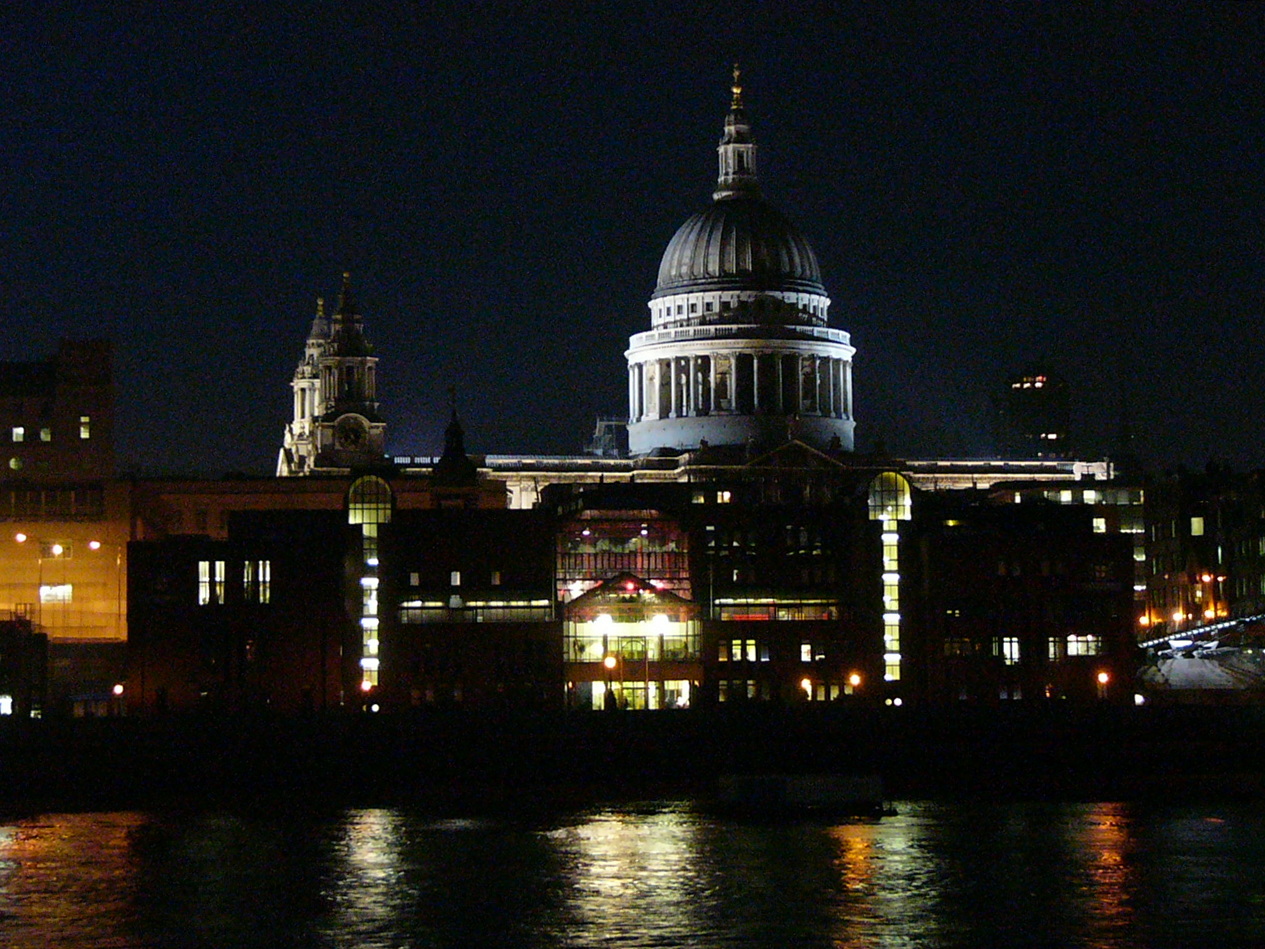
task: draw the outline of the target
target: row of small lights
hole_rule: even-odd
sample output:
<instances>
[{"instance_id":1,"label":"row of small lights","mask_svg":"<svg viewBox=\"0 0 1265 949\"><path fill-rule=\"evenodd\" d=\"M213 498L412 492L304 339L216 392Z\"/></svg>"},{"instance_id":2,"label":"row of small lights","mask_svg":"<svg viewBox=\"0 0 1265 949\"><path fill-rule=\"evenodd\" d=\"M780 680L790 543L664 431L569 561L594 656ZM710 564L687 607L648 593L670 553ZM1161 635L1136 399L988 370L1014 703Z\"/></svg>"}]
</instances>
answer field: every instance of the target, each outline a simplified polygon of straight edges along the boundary
<instances>
[{"instance_id":1,"label":"row of small lights","mask_svg":"<svg viewBox=\"0 0 1265 949\"><path fill-rule=\"evenodd\" d=\"M60 543L53 543L49 546L53 556L61 556L64 552L64 546ZM27 542L29 538L27 534L21 532L14 534L14 540L20 544ZM102 543L97 540L89 540L88 545L89 549L94 551L98 550L102 547Z\"/></svg>"}]
</instances>

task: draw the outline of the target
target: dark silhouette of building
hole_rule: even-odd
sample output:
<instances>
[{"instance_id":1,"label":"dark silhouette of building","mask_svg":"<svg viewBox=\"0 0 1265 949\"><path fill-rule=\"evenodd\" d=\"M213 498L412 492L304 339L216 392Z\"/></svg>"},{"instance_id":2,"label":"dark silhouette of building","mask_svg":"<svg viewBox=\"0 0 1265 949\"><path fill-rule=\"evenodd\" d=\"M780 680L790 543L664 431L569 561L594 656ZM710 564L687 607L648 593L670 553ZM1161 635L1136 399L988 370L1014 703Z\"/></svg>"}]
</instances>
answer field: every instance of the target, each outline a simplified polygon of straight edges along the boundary
<instances>
[{"instance_id":1,"label":"dark silhouette of building","mask_svg":"<svg viewBox=\"0 0 1265 949\"><path fill-rule=\"evenodd\" d=\"M1031 367L1007 380L996 402L997 419L996 448L1000 457L1017 458L1072 458L1076 450L1072 439L1070 395L1066 381L1046 368Z\"/></svg>"}]
</instances>

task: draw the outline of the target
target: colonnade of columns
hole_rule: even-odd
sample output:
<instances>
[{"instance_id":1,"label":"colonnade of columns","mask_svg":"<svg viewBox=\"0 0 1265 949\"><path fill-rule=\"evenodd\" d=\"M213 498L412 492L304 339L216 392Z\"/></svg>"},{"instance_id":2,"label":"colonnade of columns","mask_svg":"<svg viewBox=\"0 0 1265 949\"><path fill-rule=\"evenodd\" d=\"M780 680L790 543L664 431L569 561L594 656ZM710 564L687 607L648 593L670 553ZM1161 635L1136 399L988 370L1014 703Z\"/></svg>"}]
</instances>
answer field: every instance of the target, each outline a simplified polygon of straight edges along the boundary
<instances>
[{"instance_id":1,"label":"colonnade of columns","mask_svg":"<svg viewBox=\"0 0 1265 949\"><path fill-rule=\"evenodd\" d=\"M676 356L629 364L630 421L717 414L748 415L752 414L807 415L851 419L851 361L839 357L771 352Z\"/></svg>"}]
</instances>

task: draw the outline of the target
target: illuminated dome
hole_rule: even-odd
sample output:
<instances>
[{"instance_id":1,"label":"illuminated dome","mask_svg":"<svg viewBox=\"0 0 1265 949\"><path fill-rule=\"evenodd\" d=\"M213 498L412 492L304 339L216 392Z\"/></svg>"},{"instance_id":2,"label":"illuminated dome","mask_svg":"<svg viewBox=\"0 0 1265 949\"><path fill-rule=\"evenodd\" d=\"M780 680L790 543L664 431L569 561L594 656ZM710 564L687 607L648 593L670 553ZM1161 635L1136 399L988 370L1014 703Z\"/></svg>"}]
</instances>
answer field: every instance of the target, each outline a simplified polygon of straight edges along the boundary
<instances>
[{"instance_id":1,"label":"illuminated dome","mask_svg":"<svg viewBox=\"0 0 1265 949\"><path fill-rule=\"evenodd\" d=\"M754 194L717 198L709 208L689 218L673 236L661 260L654 298L687 291L708 290L800 291L826 296L816 256L806 238L784 215Z\"/></svg>"},{"instance_id":2,"label":"illuminated dome","mask_svg":"<svg viewBox=\"0 0 1265 949\"><path fill-rule=\"evenodd\" d=\"M853 445L852 360L855 350L846 331L828 326L829 298L823 284L817 259L807 239L787 218L761 198L756 169L756 150L735 69L733 95L718 148L719 171L711 205L685 222L671 239L661 260L656 288L649 301L650 330L632 335L626 355L629 371L629 451L635 456L713 446L765 447L793 437L823 450L850 451Z\"/></svg>"}]
</instances>

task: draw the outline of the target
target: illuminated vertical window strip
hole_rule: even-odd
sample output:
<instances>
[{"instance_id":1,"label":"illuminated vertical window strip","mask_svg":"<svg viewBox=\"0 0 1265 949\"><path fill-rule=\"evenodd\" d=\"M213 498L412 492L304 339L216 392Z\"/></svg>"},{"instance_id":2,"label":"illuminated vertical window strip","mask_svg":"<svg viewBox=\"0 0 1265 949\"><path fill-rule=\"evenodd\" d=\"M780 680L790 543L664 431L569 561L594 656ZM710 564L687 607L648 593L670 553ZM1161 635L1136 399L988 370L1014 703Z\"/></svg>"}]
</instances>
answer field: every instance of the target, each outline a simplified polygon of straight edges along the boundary
<instances>
[{"instance_id":1,"label":"illuminated vertical window strip","mask_svg":"<svg viewBox=\"0 0 1265 949\"><path fill-rule=\"evenodd\" d=\"M377 687L381 670L378 605L379 563L379 526L391 520L392 496L389 485L379 477L367 476L356 480L349 493L348 523L361 526L362 554L359 581L362 591L359 621L362 633L362 649L360 662L362 687L367 689Z\"/></svg>"},{"instance_id":2,"label":"illuminated vertical window strip","mask_svg":"<svg viewBox=\"0 0 1265 949\"><path fill-rule=\"evenodd\" d=\"M219 604L224 603L225 561L199 561L198 568L198 605Z\"/></svg>"},{"instance_id":3,"label":"illuminated vertical window strip","mask_svg":"<svg viewBox=\"0 0 1265 949\"><path fill-rule=\"evenodd\" d=\"M270 603L270 561L262 560L260 561L244 561L243 566L243 592L246 599L262 604Z\"/></svg>"},{"instance_id":4,"label":"illuminated vertical window strip","mask_svg":"<svg viewBox=\"0 0 1265 949\"><path fill-rule=\"evenodd\" d=\"M909 483L900 475L894 472L886 472L875 478L871 485L868 499L869 519L881 522L882 584L882 596L884 679L889 682L899 682L902 674L900 592L900 546L899 521L911 519L912 498Z\"/></svg>"}]
</instances>

